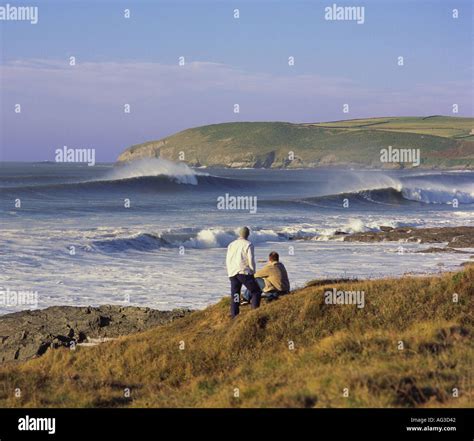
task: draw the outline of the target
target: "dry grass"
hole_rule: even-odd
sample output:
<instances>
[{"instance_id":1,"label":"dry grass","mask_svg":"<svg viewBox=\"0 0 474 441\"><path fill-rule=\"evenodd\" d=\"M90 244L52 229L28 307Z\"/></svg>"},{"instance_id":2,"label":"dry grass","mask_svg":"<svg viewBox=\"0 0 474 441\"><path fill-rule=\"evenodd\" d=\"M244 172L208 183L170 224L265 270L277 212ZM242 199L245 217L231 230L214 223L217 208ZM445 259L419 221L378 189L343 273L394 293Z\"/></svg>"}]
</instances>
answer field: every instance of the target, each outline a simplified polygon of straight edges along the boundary
<instances>
[{"instance_id":1,"label":"dry grass","mask_svg":"<svg viewBox=\"0 0 474 441\"><path fill-rule=\"evenodd\" d=\"M34 406L39 407L102 407L106 406L163 407L388 407L399 406L472 407L473 320L474 267L470 266L459 272L424 278L413 277L339 283L337 289L365 291L365 308L360 309L353 305L326 305L323 300L324 291L336 285L310 286L253 311L246 307L234 322L228 316L228 299L170 324L95 347L70 350L50 350L43 357L21 364L4 366L0 371L0 405L4 407ZM459 303L452 302L453 293L459 293ZM459 388L459 397L453 397L453 388ZM21 397L15 397L15 388L21 389ZM125 388L131 389L130 397L124 396ZM403 341L404 349L398 350L399 341ZM343 393L346 387L349 393L346 398ZM294 349L288 348L293 341Z\"/></svg>"}]
</instances>

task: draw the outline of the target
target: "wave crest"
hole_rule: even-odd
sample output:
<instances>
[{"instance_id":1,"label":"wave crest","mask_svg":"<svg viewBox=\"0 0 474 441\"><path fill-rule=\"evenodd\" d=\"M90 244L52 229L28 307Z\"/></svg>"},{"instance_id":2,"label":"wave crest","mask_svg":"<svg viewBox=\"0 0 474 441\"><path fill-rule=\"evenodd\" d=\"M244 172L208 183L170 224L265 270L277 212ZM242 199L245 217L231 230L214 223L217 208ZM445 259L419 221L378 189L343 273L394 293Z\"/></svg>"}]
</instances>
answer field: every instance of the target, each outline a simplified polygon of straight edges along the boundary
<instances>
[{"instance_id":1,"label":"wave crest","mask_svg":"<svg viewBox=\"0 0 474 441\"><path fill-rule=\"evenodd\" d=\"M92 242L92 248L102 252L153 251L162 248L177 248L181 246L193 249L225 248L238 237L238 229L213 228L203 229L197 229L183 228L157 233L140 232L135 234L123 237L119 235L111 239L96 240ZM252 229L249 240L256 244L271 242L281 242L297 240L328 240L342 234L349 234L368 231L381 231L382 226L395 228L405 226L422 226L422 221L415 221L410 223L392 220L364 222L359 219L349 219L343 227L319 228L308 225L299 225L282 227L277 229Z\"/></svg>"},{"instance_id":2,"label":"wave crest","mask_svg":"<svg viewBox=\"0 0 474 441\"><path fill-rule=\"evenodd\" d=\"M184 163L180 162L175 162L160 158L147 158L125 163L115 167L102 179L109 181L127 179L142 177L165 176L173 180L178 183L183 184L198 185L196 175L204 175L204 173L199 173L192 169Z\"/></svg>"},{"instance_id":3,"label":"wave crest","mask_svg":"<svg viewBox=\"0 0 474 441\"><path fill-rule=\"evenodd\" d=\"M433 204L452 204L454 199L463 204L470 204L474 203L474 191L463 191L455 188L451 189L441 188L434 188L408 187L401 189L401 193L404 198L408 200Z\"/></svg>"},{"instance_id":4,"label":"wave crest","mask_svg":"<svg viewBox=\"0 0 474 441\"><path fill-rule=\"evenodd\" d=\"M442 186L434 187L430 186L424 187L412 186L408 186L400 184L393 187L389 187L373 189L366 189L352 192L348 192L329 195L306 198L300 200L300 202L307 203L328 202L340 205L340 201L346 198L361 203L398 205L402 203L419 202L429 204L453 204L454 198L461 204L474 204L474 192L468 189L448 188Z\"/></svg>"}]
</instances>

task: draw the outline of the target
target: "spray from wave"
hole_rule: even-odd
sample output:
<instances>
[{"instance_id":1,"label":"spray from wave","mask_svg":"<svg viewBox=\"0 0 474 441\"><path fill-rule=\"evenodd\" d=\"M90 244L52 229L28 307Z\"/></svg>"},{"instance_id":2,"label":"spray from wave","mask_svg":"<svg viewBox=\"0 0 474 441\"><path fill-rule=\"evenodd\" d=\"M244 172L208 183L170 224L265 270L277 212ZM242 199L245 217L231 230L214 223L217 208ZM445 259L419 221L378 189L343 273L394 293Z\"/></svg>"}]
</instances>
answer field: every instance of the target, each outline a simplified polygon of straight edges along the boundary
<instances>
[{"instance_id":1,"label":"spray from wave","mask_svg":"<svg viewBox=\"0 0 474 441\"><path fill-rule=\"evenodd\" d=\"M340 192L305 199L309 201L314 201L337 197L354 197L374 203L393 203L405 201L421 202L428 204L453 204L455 200L460 204L474 204L474 183L465 179L460 183L458 179L454 180L452 175L442 174L420 174L415 176L395 177L384 175L361 174L352 174L349 182L340 186Z\"/></svg>"},{"instance_id":2,"label":"spray from wave","mask_svg":"<svg viewBox=\"0 0 474 441\"><path fill-rule=\"evenodd\" d=\"M180 184L198 185L197 175L206 175L192 169L184 163L179 162L175 162L160 158L146 158L123 164L115 167L104 176L101 180L120 180L144 177L150 177L165 176Z\"/></svg>"}]
</instances>

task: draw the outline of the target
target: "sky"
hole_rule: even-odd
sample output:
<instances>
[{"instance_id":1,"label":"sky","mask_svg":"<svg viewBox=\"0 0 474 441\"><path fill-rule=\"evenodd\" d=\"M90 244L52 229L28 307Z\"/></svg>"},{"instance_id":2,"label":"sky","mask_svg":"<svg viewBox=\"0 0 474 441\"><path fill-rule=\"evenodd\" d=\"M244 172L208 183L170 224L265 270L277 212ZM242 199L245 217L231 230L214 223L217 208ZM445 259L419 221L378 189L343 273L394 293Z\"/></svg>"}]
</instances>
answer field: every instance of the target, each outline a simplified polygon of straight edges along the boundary
<instances>
[{"instance_id":1,"label":"sky","mask_svg":"<svg viewBox=\"0 0 474 441\"><path fill-rule=\"evenodd\" d=\"M95 148L97 161L114 161L127 146L164 137L190 127L233 121L270 121L315 122L379 116L427 116L433 114L473 117L473 3L469 0L278 1L198 0L187 1L117 0L64 0L21 1L0 1L0 6L38 6L38 22L0 20L0 161L53 161L57 148ZM325 7L364 6L364 23L351 20L325 20ZM453 115L453 104L458 104L458 113ZM75 57L76 65L70 66L70 57ZM124 9L130 9L130 18L125 17ZM458 9L458 18L453 18L453 9ZM126 103L130 106L130 113L124 112ZM294 65L290 65L288 57L294 57ZM239 113L234 112L235 104L239 104ZM344 103L350 106L344 113Z\"/></svg>"}]
</instances>

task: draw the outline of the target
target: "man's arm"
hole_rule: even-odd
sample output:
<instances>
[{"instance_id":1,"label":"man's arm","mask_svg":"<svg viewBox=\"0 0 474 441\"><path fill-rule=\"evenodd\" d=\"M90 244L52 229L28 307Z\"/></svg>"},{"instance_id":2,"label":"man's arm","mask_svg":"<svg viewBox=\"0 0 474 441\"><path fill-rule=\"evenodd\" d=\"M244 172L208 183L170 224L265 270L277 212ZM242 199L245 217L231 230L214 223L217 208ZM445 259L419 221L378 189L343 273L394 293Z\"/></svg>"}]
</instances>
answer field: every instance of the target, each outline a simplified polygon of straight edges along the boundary
<instances>
[{"instance_id":1,"label":"man's arm","mask_svg":"<svg viewBox=\"0 0 474 441\"><path fill-rule=\"evenodd\" d=\"M266 265L263 267L254 274L255 277L264 278L269 276L269 269L268 265Z\"/></svg>"},{"instance_id":2,"label":"man's arm","mask_svg":"<svg viewBox=\"0 0 474 441\"><path fill-rule=\"evenodd\" d=\"M249 267L252 272L252 274L254 274L256 270L255 257L254 252L254 248L253 244L250 244L247 250L247 255L248 263Z\"/></svg>"}]
</instances>

